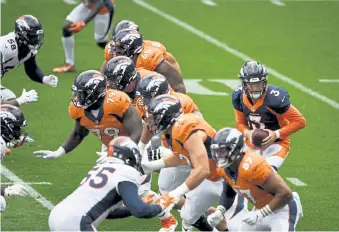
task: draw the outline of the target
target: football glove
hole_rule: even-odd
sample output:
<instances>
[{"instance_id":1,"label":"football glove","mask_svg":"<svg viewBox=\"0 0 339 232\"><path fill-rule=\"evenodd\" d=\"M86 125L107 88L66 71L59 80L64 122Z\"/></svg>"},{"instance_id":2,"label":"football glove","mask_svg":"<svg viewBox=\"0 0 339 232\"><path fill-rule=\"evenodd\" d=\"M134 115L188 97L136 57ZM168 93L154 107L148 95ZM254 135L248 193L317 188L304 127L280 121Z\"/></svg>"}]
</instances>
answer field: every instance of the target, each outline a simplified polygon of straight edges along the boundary
<instances>
[{"instance_id":1,"label":"football glove","mask_svg":"<svg viewBox=\"0 0 339 232\"><path fill-rule=\"evenodd\" d=\"M71 24L69 28L67 29L70 31L74 33L77 33L81 31L85 26L85 22L84 21L81 21Z\"/></svg>"},{"instance_id":2,"label":"football glove","mask_svg":"<svg viewBox=\"0 0 339 232\"><path fill-rule=\"evenodd\" d=\"M57 87L58 81L58 77L57 77L53 75L48 75L50 76L44 76L42 82L45 84L49 85L53 87Z\"/></svg>"},{"instance_id":3,"label":"football glove","mask_svg":"<svg viewBox=\"0 0 339 232\"><path fill-rule=\"evenodd\" d=\"M223 206L219 205L215 211L214 213L210 214L207 218L208 223L213 227L215 227L224 219L224 215L226 211L226 210Z\"/></svg>"},{"instance_id":4,"label":"football glove","mask_svg":"<svg viewBox=\"0 0 339 232\"><path fill-rule=\"evenodd\" d=\"M23 89L21 96L16 99L16 101L17 101L19 105L26 104L37 101L38 99L38 95L36 91L35 90L31 90L27 92L25 91L27 90Z\"/></svg>"},{"instance_id":5,"label":"football glove","mask_svg":"<svg viewBox=\"0 0 339 232\"><path fill-rule=\"evenodd\" d=\"M266 206L259 210L256 210L248 212L246 216L243 218L243 222L244 222L250 225L251 226L253 226L261 222L262 219L272 213L272 212L269 206L267 204Z\"/></svg>"},{"instance_id":6,"label":"football glove","mask_svg":"<svg viewBox=\"0 0 339 232\"><path fill-rule=\"evenodd\" d=\"M14 184L14 185L7 187L4 191L5 198L6 197L16 196L20 196L24 197L29 195L29 193L26 187L20 184Z\"/></svg>"},{"instance_id":7,"label":"football glove","mask_svg":"<svg viewBox=\"0 0 339 232\"><path fill-rule=\"evenodd\" d=\"M34 153L37 157L47 159L57 159L66 154L66 152L63 147L58 147L60 148L56 151L44 150L35 151Z\"/></svg>"},{"instance_id":8,"label":"football glove","mask_svg":"<svg viewBox=\"0 0 339 232\"><path fill-rule=\"evenodd\" d=\"M14 142L11 142L7 143L7 147L14 148L22 146L23 144L28 142L29 143L35 142L33 141L35 140L28 136L20 136L20 139Z\"/></svg>"}]
</instances>

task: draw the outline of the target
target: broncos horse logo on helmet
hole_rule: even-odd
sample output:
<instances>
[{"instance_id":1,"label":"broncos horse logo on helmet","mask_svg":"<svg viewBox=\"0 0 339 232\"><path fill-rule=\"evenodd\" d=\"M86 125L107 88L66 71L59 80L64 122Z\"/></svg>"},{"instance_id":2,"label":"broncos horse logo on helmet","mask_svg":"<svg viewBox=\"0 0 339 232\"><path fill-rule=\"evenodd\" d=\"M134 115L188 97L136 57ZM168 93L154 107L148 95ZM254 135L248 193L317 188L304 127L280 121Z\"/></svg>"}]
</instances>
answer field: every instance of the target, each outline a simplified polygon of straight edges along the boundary
<instances>
[{"instance_id":1,"label":"broncos horse logo on helmet","mask_svg":"<svg viewBox=\"0 0 339 232\"><path fill-rule=\"evenodd\" d=\"M142 36L138 31L134 30L121 30L114 36L113 41L114 42L111 49L111 52L113 56L124 56L131 57L134 55L138 54L142 51L143 47L143 40Z\"/></svg>"},{"instance_id":2,"label":"broncos horse logo on helmet","mask_svg":"<svg viewBox=\"0 0 339 232\"><path fill-rule=\"evenodd\" d=\"M179 117L183 114L182 108L179 99L173 96L167 94L158 96L151 100L151 101L148 105L146 115L146 120L147 126L150 132L154 135L160 134L174 124Z\"/></svg>"},{"instance_id":3,"label":"broncos horse logo on helmet","mask_svg":"<svg viewBox=\"0 0 339 232\"><path fill-rule=\"evenodd\" d=\"M109 88L116 89L120 91L124 90L130 83L130 82L136 78L137 74L136 68L134 63L129 57L123 56L117 56L119 57L115 57L107 62L104 67L104 71L103 72L107 79L107 83Z\"/></svg>"},{"instance_id":4,"label":"broncos horse logo on helmet","mask_svg":"<svg viewBox=\"0 0 339 232\"><path fill-rule=\"evenodd\" d=\"M72 101L75 106L81 108L85 109L92 105L100 99L104 97L106 93L106 78L99 72L95 70L89 70L84 72L83 72L77 76L72 87Z\"/></svg>"},{"instance_id":5,"label":"broncos horse logo on helmet","mask_svg":"<svg viewBox=\"0 0 339 232\"><path fill-rule=\"evenodd\" d=\"M255 100L260 98L260 96L264 93L266 89L268 76L268 72L265 66L257 61L247 61L242 67L238 76L239 76L240 80L241 80L243 89L245 92L250 98Z\"/></svg>"},{"instance_id":6,"label":"broncos horse logo on helmet","mask_svg":"<svg viewBox=\"0 0 339 232\"><path fill-rule=\"evenodd\" d=\"M143 99L143 101L144 105L148 105L151 100L155 97L160 95L167 94L170 92L170 86L168 82L164 76L158 73L154 73L148 75L141 79L138 85L137 90Z\"/></svg>"}]
</instances>

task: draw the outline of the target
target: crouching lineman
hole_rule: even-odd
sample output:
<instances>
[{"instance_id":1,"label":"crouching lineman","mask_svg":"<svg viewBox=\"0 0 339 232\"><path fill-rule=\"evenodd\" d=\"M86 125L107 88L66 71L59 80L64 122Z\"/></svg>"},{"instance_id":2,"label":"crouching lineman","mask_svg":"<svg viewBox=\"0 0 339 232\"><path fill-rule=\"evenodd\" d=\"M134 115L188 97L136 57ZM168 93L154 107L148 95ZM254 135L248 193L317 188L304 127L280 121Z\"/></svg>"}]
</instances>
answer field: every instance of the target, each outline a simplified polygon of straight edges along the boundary
<instances>
[{"instance_id":1,"label":"crouching lineman","mask_svg":"<svg viewBox=\"0 0 339 232\"><path fill-rule=\"evenodd\" d=\"M9 153L7 148L7 144L11 143L16 144L20 142L25 137L22 132L25 121L23 113L17 108L13 106L9 105L1 105L0 111L1 129L1 135L0 139L1 153L0 155L1 161L5 155ZM0 205L0 212L3 212L6 207L6 202L5 197L18 196L28 196L28 191L23 185L19 184L15 184L11 186L1 186Z\"/></svg>"},{"instance_id":2,"label":"crouching lineman","mask_svg":"<svg viewBox=\"0 0 339 232\"><path fill-rule=\"evenodd\" d=\"M159 200L156 205L146 205L138 195L138 187L140 183L140 168L141 156L135 143L129 137L120 136L111 141L108 148L108 156L101 164L97 164L88 174L83 180L78 188L70 195L56 206L51 212L49 218L49 227L51 231L96 231L96 227L106 218L109 212L120 206L122 202L133 216L140 218L149 218L154 217L166 211L172 200L170 197L164 197Z\"/></svg>"},{"instance_id":3,"label":"crouching lineman","mask_svg":"<svg viewBox=\"0 0 339 232\"><path fill-rule=\"evenodd\" d=\"M224 190L226 198L221 200L222 204L220 204L215 212L208 216L208 222L213 226L215 226L224 219L224 215L233 203L236 193L240 194L254 204L254 208L252 211L237 215L237 226L239 231L263 231L267 230L276 231L295 231L296 225L299 219L302 215L302 208L299 196L295 191L293 194L288 186L267 161L262 156L251 151L244 151L244 146L243 135L237 129L229 128L223 128L217 132L213 140L211 147L212 156L217 162L219 167L218 172L228 184Z\"/></svg>"},{"instance_id":4,"label":"crouching lineman","mask_svg":"<svg viewBox=\"0 0 339 232\"><path fill-rule=\"evenodd\" d=\"M222 184L220 176L216 173L217 167L215 162L210 159L210 145L216 131L205 121L200 117L195 114L183 114L181 104L178 98L170 95L160 95L151 100L147 107L146 122L149 129L154 135L162 135L162 139L165 147L174 151L161 159L150 162L142 162L143 171L148 172L168 167L176 167L180 165L187 165L191 167L192 171L186 180L178 187L168 194L174 198L173 204L177 204L185 194L186 199L180 213L183 220L183 229L187 230L187 225L192 225L202 231L213 231L213 228L207 222L204 212L218 200L222 191Z\"/></svg>"},{"instance_id":5,"label":"crouching lineman","mask_svg":"<svg viewBox=\"0 0 339 232\"><path fill-rule=\"evenodd\" d=\"M56 87L58 82L58 77L51 75L45 76L36 63L36 55L43 42L44 33L41 25L37 18L31 15L23 15L16 20L14 32L8 34L0 37L0 76L3 77L6 72L22 64L24 64L26 74L34 81ZM33 102L39 99L35 90L28 91L24 90L21 96L18 99L13 92L5 87L1 86L1 103L9 104L17 106L24 104Z\"/></svg>"}]
</instances>

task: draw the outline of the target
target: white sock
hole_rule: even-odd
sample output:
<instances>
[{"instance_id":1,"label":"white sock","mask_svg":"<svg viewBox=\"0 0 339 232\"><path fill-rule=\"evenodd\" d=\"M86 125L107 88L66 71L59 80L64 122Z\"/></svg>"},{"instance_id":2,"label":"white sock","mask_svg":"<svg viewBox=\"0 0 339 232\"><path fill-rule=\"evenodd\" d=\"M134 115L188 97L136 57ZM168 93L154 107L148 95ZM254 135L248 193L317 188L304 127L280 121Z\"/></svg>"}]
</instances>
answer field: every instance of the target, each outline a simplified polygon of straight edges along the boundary
<instances>
[{"instance_id":1,"label":"white sock","mask_svg":"<svg viewBox=\"0 0 339 232\"><path fill-rule=\"evenodd\" d=\"M62 41L64 49L65 55L66 64L67 63L73 65L74 65L75 61L74 63L74 35L73 35L69 37L62 37Z\"/></svg>"}]
</instances>

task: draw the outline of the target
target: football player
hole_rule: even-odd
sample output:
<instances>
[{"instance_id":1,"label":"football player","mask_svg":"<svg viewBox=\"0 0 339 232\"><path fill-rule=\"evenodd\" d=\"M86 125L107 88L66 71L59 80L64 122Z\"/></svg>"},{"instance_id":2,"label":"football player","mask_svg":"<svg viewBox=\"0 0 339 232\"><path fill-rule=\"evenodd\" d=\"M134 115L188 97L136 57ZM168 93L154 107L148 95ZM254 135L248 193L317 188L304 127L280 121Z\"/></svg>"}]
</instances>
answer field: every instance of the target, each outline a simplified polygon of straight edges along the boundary
<instances>
[{"instance_id":1,"label":"football player","mask_svg":"<svg viewBox=\"0 0 339 232\"><path fill-rule=\"evenodd\" d=\"M165 76L168 80L171 86L175 91L184 93L186 92L184 84L183 79L179 71L168 61L167 61L163 50L160 49L161 47L160 43L155 42L150 45L144 43L142 36L139 31L133 30L121 30L114 36L112 41L106 46L105 51L105 62L116 56L120 56L122 55L130 57L134 61L137 68L141 67L148 70L157 72Z\"/></svg>"},{"instance_id":2,"label":"football player","mask_svg":"<svg viewBox=\"0 0 339 232\"><path fill-rule=\"evenodd\" d=\"M139 142L142 130L142 122L135 109L131 103L129 98L125 93L115 90L106 90L106 78L100 72L93 70L88 70L78 75L72 87L72 101L69 106L69 114L75 121L75 125L73 130L69 135L67 139L59 149L55 151L44 150L33 152L39 157L47 159L56 159L70 152L77 147L90 132L97 136L103 144L107 147L110 141L119 135L128 135L134 142Z\"/></svg>"},{"instance_id":3,"label":"football player","mask_svg":"<svg viewBox=\"0 0 339 232\"><path fill-rule=\"evenodd\" d=\"M26 121L22 112L20 109L14 106L5 104L1 104L0 109L1 131L0 144L1 142L1 157L0 155L1 161L4 156L10 154L10 148L14 148L18 147L22 145L26 142L31 142L35 141L28 136L23 129L26 125Z\"/></svg>"},{"instance_id":4,"label":"football player","mask_svg":"<svg viewBox=\"0 0 339 232\"><path fill-rule=\"evenodd\" d=\"M3 77L5 73L21 64L24 64L26 74L34 81L56 87L58 82L58 78L52 75L46 76L36 64L36 56L39 49L43 43L43 39L44 35L42 26L38 19L31 15L24 15L16 19L14 31L6 35L0 37L0 76ZM17 106L37 101L38 97L35 90L28 91L24 90L21 96L17 99L14 93L1 85L1 91L0 95L2 104L9 104Z\"/></svg>"},{"instance_id":5,"label":"football player","mask_svg":"<svg viewBox=\"0 0 339 232\"><path fill-rule=\"evenodd\" d=\"M242 133L234 128L223 128L217 132L212 142L211 149L212 156L217 162L219 167L218 171L227 183L223 196L226 198L221 200L222 202L214 213L208 216L209 223L214 226L223 220L225 212L232 204L236 193L240 194L254 204L255 208L251 211L243 214L237 224L239 231L294 231L299 219L302 215L302 208L299 195L291 190L280 176L264 158L264 157L251 151L244 151L244 139Z\"/></svg>"},{"instance_id":6,"label":"football player","mask_svg":"<svg viewBox=\"0 0 339 232\"><path fill-rule=\"evenodd\" d=\"M174 151L159 160L148 162L143 161L142 166L145 173L168 167L177 167L180 165L186 165L191 166L192 170L187 179L179 186L168 194L174 198L173 204L177 204L181 199L185 194L186 199L180 213L183 220L183 229L186 229L185 225L192 225L202 231L213 231L213 229L207 222L204 212L218 200L222 191L222 183L216 171L216 163L210 159L210 144L216 131L204 120L195 114L183 114L181 104L178 98L170 95L160 95L151 100L147 107L146 122L149 129L153 135L162 135L162 139L165 147Z\"/></svg>"},{"instance_id":7,"label":"football player","mask_svg":"<svg viewBox=\"0 0 339 232\"><path fill-rule=\"evenodd\" d=\"M74 44L75 44L74 37L73 33L78 33L92 20L94 21L94 25L95 29L94 37L96 41L98 46L104 49L108 41L108 34L112 21L114 13L114 0L81 0L81 2L66 18L66 23L62 29L62 41L64 49L65 57L65 64L60 67L54 68L52 71L58 73L71 72L75 71Z\"/></svg>"},{"instance_id":8,"label":"football player","mask_svg":"<svg viewBox=\"0 0 339 232\"><path fill-rule=\"evenodd\" d=\"M256 61L248 61L241 68L239 75L242 84L239 88L235 89L232 95L232 103L234 108L236 119L237 129L243 133L245 140L245 149L255 151L263 156L276 170L281 167L290 149L290 143L289 136L292 134L305 127L306 123L305 119L299 111L291 104L289 94L285 89L275 86L267 85L268 76L268 72L264 65ZM263 129L269 132L269 136L264 139L260 147L255 147L252 142L252 133L256 128Z\"/></svg>"},{"instance_id":9,"label":"football player","mask_svg":"<svg viewBox=\"0 0 339 232\"><path fill-rule=\"evenodd\" d=\"M139 95L137 92L137 86L141 79L148 73L154 73L144 69L137 71L134 63L131 59L125 56L118 56L108 61L105 65L103 71L104 74L107 79L107 87L110 89L120 90L124 92L131 98L133 106L136 108L138 115L142 117L143 112L140 110L144 108ZM178 223L174 216L168 213L159 217L161 221L162 227L161 231L174 231ZM149 191L151 187L151 174L149 174L144 176L144 181L140 189L141 189L140 194L143 194ZM145 146L139 151L144 153ZM167 84L168 88L170 86Z\"/></svg>"},{"instance_id":10,"label":"football player","mask_svg":"<svg viewBox=\"0 0 339 232\"><path fill-rule=\"evenodd\" d=\"M61 202L51 211L48 222L51 231L94 231L107 216L109 212L120 206L123 201L126 209L132 215L138 218L149 218L154 217L166 211L171 201L171 197L164 197L157 201L156 205L146 205L138 195L138 187L140 184L140 168L141 156L136 145L130 138L123 136L119 136L110 142L108 148L108 156L102 163L95 166L82 181L77 189L65 199Z\"/></svg>"},{"instance_id":11,"label":"football player","mask_svg":"<svg viewBox=\"0 0 339 232\"><path fill-rule=\"evenodd\" d=\"M178 63L172 54L168 52L165 46L159 42L150 40L142 40L144 41L143 43L144 45L158 48L161 50L165 59L166 60L171 64L181 73L181 71L180 67ZM121 20L114 28L112 34L112 39L119 31L124 30L136 30L140 32L139 29L138 25L133 22L134 21L126 20ZM108 47L107 45L105 49L107 49L109 48L109 44Z\"/></svg>"},{"instance_id":12,"label":"football player","mask_svg":"<svg viewBox=\"0 0 339 232\"><path fill-rule=\"evenodd\" d=\"M23 141L25 136L23 132L23 128L25 125L25 121L23 113L16 107L9 105L1 105L0 112L1 137L0 138L0 160L2 160L5 155L10 153L7 147L9 143L17 145L18 143ZM25 186L19 184L15 184L10 186L1 186L0 197L0 212L4 211L6 207L6 202L5 197L8 198L14 196L22 196L24 197L28 195L28 191Z\"/></svg>"}]
</instances>

